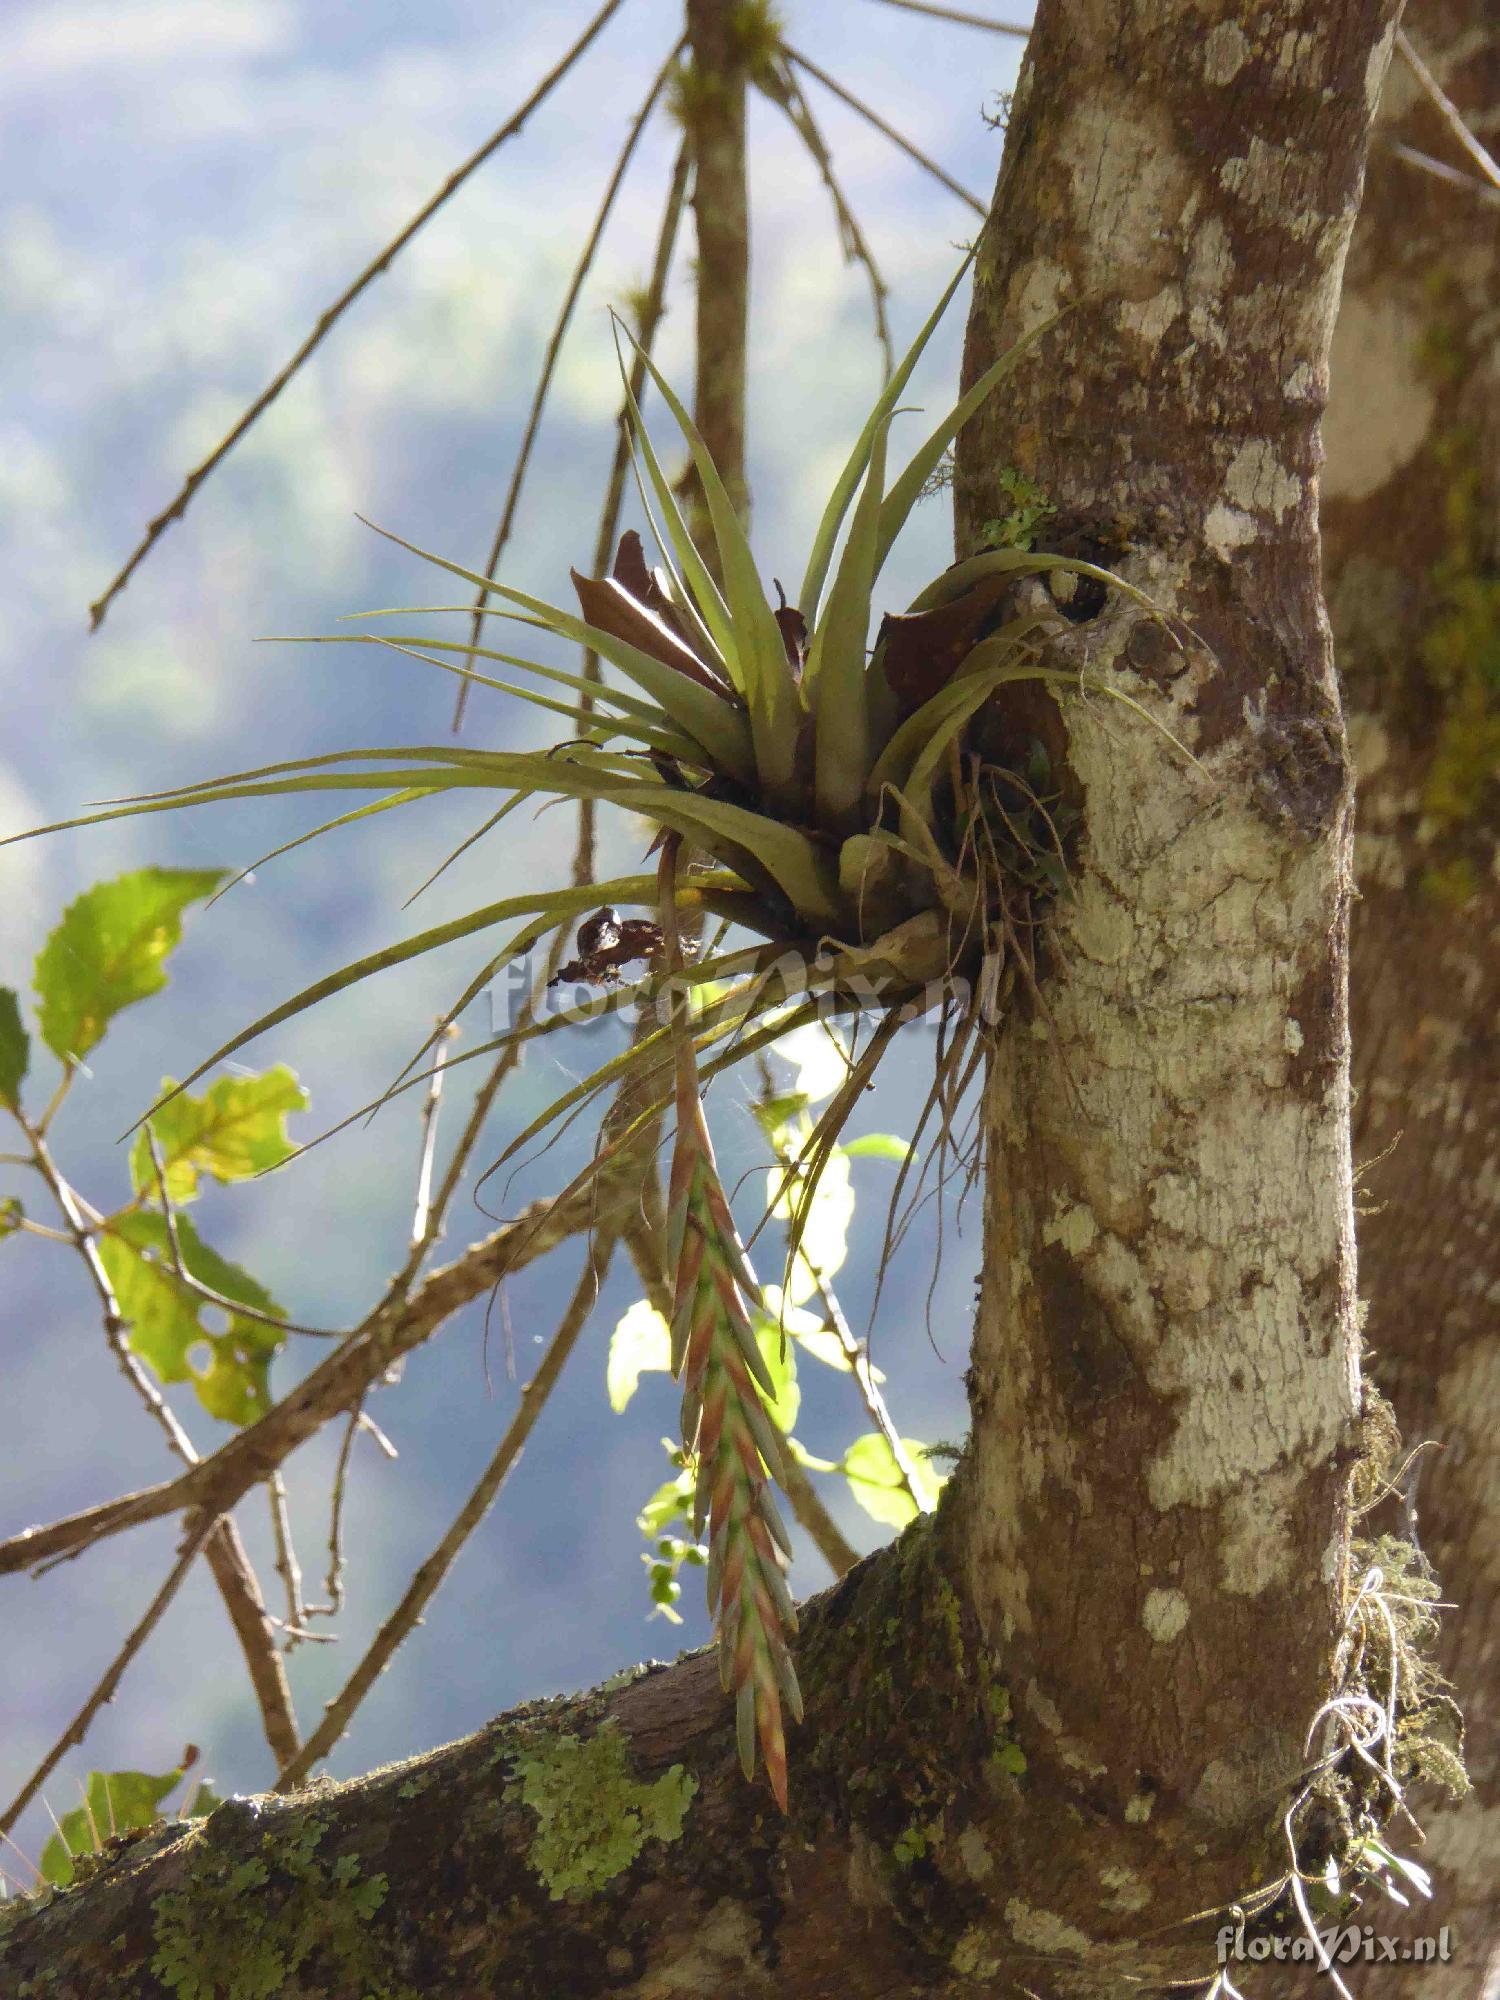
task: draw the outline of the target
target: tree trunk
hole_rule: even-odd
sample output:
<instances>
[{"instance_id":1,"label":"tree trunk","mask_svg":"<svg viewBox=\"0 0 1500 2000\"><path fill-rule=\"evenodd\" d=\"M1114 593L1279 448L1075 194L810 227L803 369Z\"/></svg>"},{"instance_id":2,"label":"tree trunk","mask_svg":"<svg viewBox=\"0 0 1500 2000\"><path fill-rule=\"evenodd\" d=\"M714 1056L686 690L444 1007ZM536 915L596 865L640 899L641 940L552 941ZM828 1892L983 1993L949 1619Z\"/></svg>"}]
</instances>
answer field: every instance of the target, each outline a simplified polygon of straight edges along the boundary
<instances>
[{"instance_id":1,"label":"tree trunk","mask_svg":"<svg viewBox=\"0 0 1500 2000\"><path fill-rule=\"evenodd\" d=\"M1325 572L1359 788L1352 992L1356 1159L1362 1163L1361 1280L1374 1373L1409 1441L1439 1444L1416 1463L1420 1539L1457 1613L1444 1622L1443 1664L1478 1722L1500 1665L1500 1357L1496 1247L1500 1192L1493 1156L1500 1119L1500 873L1497 869L1497 772L1500 768L1500 380L1495 343L1500 207L1397 154L1398 144L1459 167L1471 165L1407 65L1392 68L1335 339L1323 493ZM1452 1930L1452 1965L1360 1968L1360 2000L1474 2000L1500 1991L1500 1748L1488 1722L1468 1743L1473 1797L1439 1812L1420 1803L1436 1897L1401 1920L1401 1931ZM1500 93L1500 24L1487 0L1411 0L1403 23L1418 52L1493 150ZM1313 1981L1267 1991L1313 1992Z\"/></svg>"},{"instance_id":2,"label":"tree trunk","mask_svg":"<svg viewBox=\"0 0 1500 2000\"><path fill-rule=\"evenodd\" d=\"M986 1241L972 1373L973 1442L939 1510L808 1607L798 1651L808 1722L792 1734L793 1813L783 1821L736 1770L732 1712L705 1657L528 1709L412 1765L137 1837L68 1893L20 1909L0 1931L0 1985L53 2000L154 1995L675 1995L1108 1995L1210 1975L1222 1908L1286 1868L1279 1830L1302 1770L1304 1734L1333 1679L1358 1418L1344 956L1350 785L1318 586L1313 478L1328 338L1395 1L1043 0L1017 97L992 224L981 247L967 366L971 373L1065 300L1077 304L964 438L957 486L964 547L1007 507L1000 474L1013 467L1044 483L1069 546L1109 558L1180 621L1181 645L1113 594L1070 597L1054 652L1140 702L1200 759L1106 697L997 716L994 740L1039 730L1085 817L1032 1010L997 1033L986 1092Z\"/></svg>"}]
</instances>

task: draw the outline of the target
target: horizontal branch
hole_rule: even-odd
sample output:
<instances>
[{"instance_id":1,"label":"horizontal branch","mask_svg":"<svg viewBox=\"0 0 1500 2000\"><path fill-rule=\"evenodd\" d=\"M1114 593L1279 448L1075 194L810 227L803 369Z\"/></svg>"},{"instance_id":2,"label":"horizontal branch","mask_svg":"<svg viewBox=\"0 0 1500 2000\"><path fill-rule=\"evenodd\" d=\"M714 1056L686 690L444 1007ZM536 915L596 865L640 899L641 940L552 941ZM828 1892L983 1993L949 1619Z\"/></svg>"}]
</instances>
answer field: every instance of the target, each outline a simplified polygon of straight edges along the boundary
<instances>
[{"instance_id":1,"label":"horizontal branch","mask_svg":"<svg viewBox=\"0 0 1500 2000\"><path fill-rule=\"evenodd\" d=\"M383 1307L256 1424L236 1433L219 1450L173 1479L0 1542L0 1575L71 1557L121 1530L188 1508L224 1514L332 1418L350 1409L398 1358L425 1342L447 1319L509 1275L592 1224L594 1195L587 1186L571 1191L566 1200L541 1200L430 1277L408 1298Z\"/></svg>"}]
</instances>

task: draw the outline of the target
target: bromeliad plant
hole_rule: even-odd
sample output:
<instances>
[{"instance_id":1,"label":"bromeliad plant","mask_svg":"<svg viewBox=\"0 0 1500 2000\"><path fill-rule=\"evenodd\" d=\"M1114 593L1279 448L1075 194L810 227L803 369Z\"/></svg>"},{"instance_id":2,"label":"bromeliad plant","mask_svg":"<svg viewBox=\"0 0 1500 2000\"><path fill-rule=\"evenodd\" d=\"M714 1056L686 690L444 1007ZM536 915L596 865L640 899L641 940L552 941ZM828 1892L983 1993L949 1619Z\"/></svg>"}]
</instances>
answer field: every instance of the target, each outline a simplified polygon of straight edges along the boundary
<instances>
[{"instance_id":1,"label":"bromeliad plant","mask_svg":"<svg viewBox=\"0 0 1500 2000\"><path fill-rule=\"evenodd\" d=\"M1023 680L1077 695L1080 677L1046 665L1044 620L1004 609L1017 581L1059 568L1140 594L1089 562L1009 545L956 564L870 638L875 589L893 542L958 432L1046 327L992 366L948 412L893 480L887 480L888 434L913 368L967 269L967 259L870 412L820 520L796 601L771 603L715 465L689 416L647 355L641 357L688 447L713 529L713 554L696 545L627 383L638 483L661 563L649 568L638 536L626 535L610 578L573 575L581 616L402 542L401 546L487 592L491 613L588 648L620 677L597 680L491 647L371 631L337 641L393 647L562 717L570 736L545 752L503 752L451 745L352 750L266 766L115 803L71 825L243 797L356 791L378 795L287 844L432 796L465 789L505 795L481 835L525 800L578 799L631 811L656 827L669 864L662 871L502 899L354 962L291 998L219 1049L180 1088L265 1030L378 971L511 921L520 923L459 996L410 1069L502 966L604 905L656 914L597 927L589 965L604 986L585 1012L604 1013L658 993L665 978L701 995L561 1097L507 1148L507 1158L552 1121L626 1081L648 1100L595 1157L595 1173L675 1098L677 1132L671 1182L674 1364L684 1377L684 1442L698 1453L698 1512L710 1520L710 1590L748 1771L757 1734L778 1800L786 1801L780 1698L799 1708L785 1637L793 1622L778 1551L786 1544L765 1485L777 1451L754 1380L763 1369L744 1307L754 1288L712 1160L699 1082L805 1020L831 1012L875 1012L879 1025L811 1135L797 1174L790 1248L839 1130L901 1020L939 992L971 995L1028 968L1024 937L1033 898L1054 886L1063 855L1043 770L999 770L974 745L972 724L997 691ZM721 928L695 958L677 948L678 918L718 917ZM961 1076L962 1037L950 1042L933 1096L944 1119ZM511 1038L547 1035L575 1011L512 1029ZM480 661L530 676L541 687L495 677ZM645 957L645 976L621 985L620 965ZM378 618L468 608L424 605ZM731 926L758 942L725 944Z\"/></svg>"}]
</instances>

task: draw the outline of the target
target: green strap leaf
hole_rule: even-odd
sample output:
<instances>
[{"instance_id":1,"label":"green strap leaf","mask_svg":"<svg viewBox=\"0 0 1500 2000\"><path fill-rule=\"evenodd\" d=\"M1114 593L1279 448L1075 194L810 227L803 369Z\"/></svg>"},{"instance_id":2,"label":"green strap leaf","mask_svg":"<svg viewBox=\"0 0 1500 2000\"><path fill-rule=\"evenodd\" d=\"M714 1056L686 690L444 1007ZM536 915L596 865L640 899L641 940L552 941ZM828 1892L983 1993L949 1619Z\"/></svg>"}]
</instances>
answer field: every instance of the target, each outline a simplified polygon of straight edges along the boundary
<instances>
[{"instance_id":1,"label":"green strap leaf","mask_svg":"<svg viewBox=\"0 0 1500 2000\"><path fill-rule=\"evenodd\" d=\"M162 989L167 984L163 961L180 940L182 915L189 905L210 895L224 878L223 870L178 870L149 867L93 886L69 906L39 953L34 972L40 1031L49 1049L62 1060L81 1060L99 1043L113 1017L128 1006Z\"/></svg>"},{"instance_id":2,"label":"green strap leaf","mask_svg":"<svg viewBox=\"0 0 1500 2000\"><path fill-rule=\"evenodd\" d=\"M720 768L744 782L754 777L755 764L744 716L716 694L635 648L553 604L479 575L426 550L373 523L367 522L381 536L492 594L524 608L545 627L612 662L648 694L672 720L687 732Z\"/></svg>"},{"instance_id":3,"label":"green strap leaf","mask_svg":"<svg viewBox=\"0 0 1500 2000\"><path fill-rule=\"evenodd\" d=\"M804 714L802 698L786 654L785 645L763 587L744 528L705 443L684 406L648 353L626 332L686 440L705 495L717 545L754 740L756 767L762 782L775 793L791 786L798 734Z\"/></svg>"},{"instance_id":4,"label":"green strap leaf","mask_svg":"<svg viewBox=\"0 0 1500 2000\"><path fill-rule=\"evenodd\" d=\"M975 382L928 437L893 484L882 508L876 560L877 575L916 501L954 438L999 384L1060 319L1073 307L1069 304L1047 318L1020 339Z\"/></svg>"},{"instance_id":5,"label":"green strap leaf","mask_svg":"<svg viewBox=\"0 0 1500 2000\"><path fill-rule=\"evenodd\" d=\"M969 251L903 359L883 389L841 473L815 533L807 569L797 603L810 625L816 624L824 581L844 515L865 471L878 437L883 433L923 351L969 269L975 252Z\"/></svg>"},{"instance_id":6,"label":"green strap leaf","mask_svg":"<svg viewBox=\"0 0 1500 2000\"><path fill-rule=\"evenodd\" d=\"M254 1076L221 1078L200 1098L179 1091L173 1077L162 1079L163 1109L151 1122L163 1166L168 1196L174 1206L197 1198L201 1175L223 1184L243 1181L280 1164L295 1150L286 1130L287 1116L307 1109L307 1094L292 1071L282 1064ZM155 1199L159 1194L159 1183L146 1130L141 1131L131 1152L130 1171L135 1190Z\"/></svg>"},{"instance_id":7,"label":"green strap leaf","mask_svg":"<svg viewBox=\"0 0 1500 2000\"><path fill-rule=\"evenodd\" d=\"M0 987L0 1103L15 1109L20 1108L20 1088L29 1067L29 1040L22 1022L17 995L12 989Z\"/></svg>"},{"instance_id":8,"label":"green strap leaf","mask_svg":"<svg viewBox=\"0 0 1500 2000\"><path fill-rule=\"evenodd\" d=\"M166 1218L157 1212L135 1211L113 1217L99 1239L100 1254L129 1328L128 1344L164 1383L191 1381L201 1404L213 1417L241 1427L258 1419L269 1409L269 1364L286 1336L261 1320L233 1314L225 1332L210 1331L202 1315L218 1310L182 1284L175 1269ZM208 1248L185 1215L175 1219L184 1270L220 1296L273 1317L282 1317L279 1305L249 1274Z\"/></svg>"},{"instance_id":9,"label":"green strap leaf","mask_svg":"<svg viewBox=\"0 0 1500 2000\"><path fill-rule=\"evenodd\" d=\"M632 877L601 884L562 889L501 900L358 959L305 988L251 1024L196 1067L170 1096L159 1100L145 1116L152 1120L159 1118L166 1105L213 1067L257 1036L368 977L516 916L545 912L548 924L563 920L570 912L583 912L615 898L625 901L639 879Z\"/></svg>"},{"instance_id":10,"label":"green strap leaf","mask_svg":"<svg viewBox=\"0 0 1500 2000\"><path fill-rule=\"evenodd\" d=\"M806 672L816 717L815 792L821 820L827 825L843 826L856 811L870 770L871 749L866 657L879 518L884 486L886 429L882 425L872 444L867 475L830 593L827 609L814 631Z\"/></svg>"}]
</instances>

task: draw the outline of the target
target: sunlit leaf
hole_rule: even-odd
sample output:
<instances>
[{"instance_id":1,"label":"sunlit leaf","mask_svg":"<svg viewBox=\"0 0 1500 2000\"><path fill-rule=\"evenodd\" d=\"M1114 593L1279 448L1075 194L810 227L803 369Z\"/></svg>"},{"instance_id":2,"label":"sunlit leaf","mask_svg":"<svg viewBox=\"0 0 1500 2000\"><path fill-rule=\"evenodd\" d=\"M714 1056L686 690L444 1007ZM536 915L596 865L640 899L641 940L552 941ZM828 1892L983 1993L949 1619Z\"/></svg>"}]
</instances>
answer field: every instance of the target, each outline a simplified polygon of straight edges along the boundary
<instances>
[{"instance_id":1,"label":"sunlit leaf","mask_svg":"<svg viewBox=\"0 0 1500 2000\"><path fill-rule=\"evenodd\" d=\"M626 1408L638 1387L640 1375L648 1370L670 1371L670 1332L665 1318L643 1298L630 1307L617 1323L611 1336L606 1371L606 1387L612 1409L618 1414Z\"/></svg>"},{"instance_id":2,"label":"sunlit leaf","mask_svg":"<svg viewBox=\"0 0 1500 2000\"><path fill-rule=\"evenodd\" d=\"M222 1332L206 1316L222 1320L226 1314L182 1284L174 1267L166 1217L158 1213L128 1212L112 1218L99 1240L100 1253L129 1329L128 1344L164 1383L191 1381L203 1407L220 1420L242 1426L264 1415L269 1406L268 1369L285 1336L273 1327L236 1313ZM223 1298L279 1318L281 1310L267 1292L242 1269L222 1258L200 1239L188 1216L179 1216L176 1225L185 1271Z\"/></svg>"},{"instance_id":3,"label":"sunlit leaf","mask_svg":"<svg viewBox=\"0 0 1500 2000\"><path fill-rule=\"evenodd\" d=\"M201 1097L178 1093L175 1078L162 1078L163 1104L151 1121L164 1167L169 1198L175 1204L193 1200L199 1191L199 1177L205 1174L222 1184L245 1180L282 1163L296 1149L286 1131L287 1115L307 1109L307 1095L289 1067L280 1064L256 1076L221 1078ZM159 1184L146 1132L141 1130L131 1151L131 1179L137 1191L156 1197Z\"/></svg>"},{"instance_id":4,"label":"sunlit leaf","mask_svg":"<svg viewBox=\"0 0 1500 2000\"><path fill-rule=\"evenodd\" d=\"M39 1870L46 1881L58 1887L68 1887L75 1875L74 1857L95 1853L115 1834L152 1826L161 1816L161 1804L182 1780L186 1765L158 1776L131 1770L89 1773L85 1787L86 1803L58 1817L58 1830L43 1846Z\"/></svg>"},{"instance_id":5,"label":"sunlit leaf","mask_svg":"<svg viewBox=\"0 0 1500 2000\"><path fill-rule=\"evenodd\" d=\"M17 996L12 989L0 987L0 1103L15 1109L19 1108L20 1088L29 1064L29 1039L22 1023Z\"/></svg>"},{"instance_id":6,"label":"sunlit leaf","mask_svg":"<svg viewBox=\"0 0 1500 2000\"><path fill-rule=\"evenodd\" d=\"M905 1161L911 1152L910 1142L894 1134L870 1133L843 1143L840 1150L847 1159L872 1158L899 1163Z\"/></svg>"},{"instance_id":7,"label":"sunlit leaf","mask_svg":"<svg viewBox=\"0 0 1500 2000\"><path fill-rule=\"evenodd\" d=\"M34 974L39 1026L46 1045L61 1059L82 1059L98 1044L112 1018L124 1008L162 989L167 984L163 961L180 940L182 914L189 905L210 895L224 878L223 870L189 870L148 867L93 886L69 906L37 958Z\"/></svg>"},{"instance_id":8,"label":"sunlit leaf","mask_svg":"<svg viewBox=\"0 0 1500 2000\"><path fill-rule=\"evenodd\" d=\"M764 1399L767 1413L781 1434L788 1434L795 1424L800 1409L801 1393L797 1378L795 1342L789 1337L784 1339L780 1326L771 1315L756 1313L754 1322L757 1344L774 1387L774 1395Z\"/></svg>"},{"instance_id":9,"label":"sunlit leaf","mask_svg":"<svg viewBox=\"0 0 1500 2000\"><path fill-rule=\"evenodd\" d=\"M848 1481L852 1495L869 1515L882 1524L901 1529L916 1517L919 1510L908 1491L888 1441L880 1432L870 1432L857 1439L846 1451L840 1467ZM944 1481L932 1468L924 1443L902 1438L902 1443L915 1468L917 1491L926 1509L934 1507Z\"/></svg>"}]
</instances>

